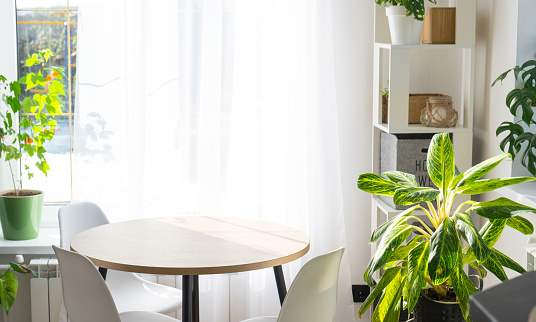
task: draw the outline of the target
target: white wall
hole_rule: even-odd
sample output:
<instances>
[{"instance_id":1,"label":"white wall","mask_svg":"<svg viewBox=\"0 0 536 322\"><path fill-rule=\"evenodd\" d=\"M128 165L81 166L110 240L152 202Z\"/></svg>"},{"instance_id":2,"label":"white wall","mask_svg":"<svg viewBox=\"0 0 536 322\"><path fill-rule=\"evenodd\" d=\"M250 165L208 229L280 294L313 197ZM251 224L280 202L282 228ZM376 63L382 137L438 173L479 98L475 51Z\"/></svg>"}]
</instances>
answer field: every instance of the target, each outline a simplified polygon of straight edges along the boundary
<instances>
[{"instance_id":1,"label":"white wall","mask_svg":"<svg viewBox=\"0 0 536 322\"><path fill-rule=\"evenodd\" d=\"M4 75L9 81L17 79L17 67L16 63L17 59L16 36L16 23L15 0L1 0L0 3L0 56L0 75ZM0 190L2 190L6 187L11 187L12 185L8 167L3 167L3 161L0 164ZM3 109L3 103L0 103Z\"/></svg>"},{"instance_id":2,"label":"white wall","mask_svg":"<svg viewBox=\"0 0 536 322\"><path fill-rule=\"evenodd\" d=\"M372 166L371 147L372 135L372 87L373 35L374 2L370 0L332 0L333 28L335 59L335 67L339 128L343 193L347 243L347 252L350 264L352 284L364 284L363 276L365 268L370 258L370 247L368 243L370 235L370 215L371 211L370 200L370 195L357 189L356 184L359 173L371 172ZM367 315L362 321L370 319ZM361 306L356 305L356 310Z\"/></svg>"},{"instance_id":3,"label":"white wall","mask_svg":"<svg viewBox=\"0 0 536 322\"><path fill-rule=\"evenodd\" d=\"M476 68L475 89L475 137L473 158L475 163L500 153L499 144L504 135L496 139L495 132L496 128L504 121L513 121L514 117L509 112L505 104L506 94L516 85L511 74L501 85L490 88L492 81L503 72L532 57L536 54L536 32L533 27L533 16L536 9L536 2L532 0L478 0ZM520 233L506 226L505 231L495 246L499 250L505 253L526 268L526 254L523 248L528 238ZM489 177L502 177L511 175L512 162L504 162L492 172ZM485 280L484 287L488 288L499 283L498 279L490 274ZM518 41L518 30L525 31L533 38L528 41ZM483 199L490 200L503 196L497 193L488 193ZM536 215L529 214L524 216L536 224ZM512 277L519 275L511 270L506 269L507 274Z\"/></svg>"}]
</instances>

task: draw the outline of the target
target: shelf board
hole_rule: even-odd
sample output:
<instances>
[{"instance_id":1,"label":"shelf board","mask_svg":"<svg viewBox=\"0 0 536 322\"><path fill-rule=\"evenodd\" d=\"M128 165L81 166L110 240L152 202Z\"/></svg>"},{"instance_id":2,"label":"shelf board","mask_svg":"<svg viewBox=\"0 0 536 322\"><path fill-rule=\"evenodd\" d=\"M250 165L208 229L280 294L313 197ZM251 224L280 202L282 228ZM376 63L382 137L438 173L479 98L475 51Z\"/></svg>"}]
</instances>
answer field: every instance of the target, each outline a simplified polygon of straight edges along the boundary
<instances>
[{"instance_id":1,"label":"shelf board","mask_svg":"<svg viewBox=\"0 0 536 322\"><path fill-rule=\"evenodd\" d=\"M405 210L399 210L395 209L380 199L373 196L372 200L373 204L377 207L386 215L387 215L389 219ZM426 217L426 215L423 211L418 209L413 212L413 215L420 217Z\"/></svg>"},{"instance_id":2,"label":"shelf board","mask_svg":"<svg viewBox=\"0 0 536 322\"><path fill-rule=\"evenodd\" d=\"M412 50L416 49L423 50L441 50L462 49L474 49L474 45L470 44L432 44L410 45L395 45L388 43L384 43L376 42L375 46L386 49L408 49Z\"/></svg>"},{"instance_id":3,"label":"shelf board","mask_svg":"<svg viewBox=\"0 0 536 322\"><path fill-rule=\"evenodd\" d=\"M404 133L441 133L445 132L452 133L472 133L472 129L467 127L459 126L451 128L444 128L426 127L420 124L408 124L407 128L402 128L392 129L388 124L384 123L375 123L374 126L384 132L389 133L401 134Z\"/></svg>"}]
</instances>

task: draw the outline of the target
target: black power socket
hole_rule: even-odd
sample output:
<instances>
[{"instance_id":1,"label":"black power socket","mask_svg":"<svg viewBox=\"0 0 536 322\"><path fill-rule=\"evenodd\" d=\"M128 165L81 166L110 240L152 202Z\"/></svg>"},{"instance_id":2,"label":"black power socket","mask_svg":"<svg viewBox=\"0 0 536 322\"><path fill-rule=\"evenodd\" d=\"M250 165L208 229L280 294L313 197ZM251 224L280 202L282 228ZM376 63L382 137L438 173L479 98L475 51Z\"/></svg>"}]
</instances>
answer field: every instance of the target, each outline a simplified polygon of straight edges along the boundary
<instances>
[{"instance_id":1,"label":"black power socket","mask_svg":"<svg viewBox=\"0 0 536 322\"><path fill-rule=\"evenodd\" d=\"M370 293L370 287L367 285L352 285L352 289L353 299L354 302L364 302L367 297Z\"/></svg>"}]
</instances>

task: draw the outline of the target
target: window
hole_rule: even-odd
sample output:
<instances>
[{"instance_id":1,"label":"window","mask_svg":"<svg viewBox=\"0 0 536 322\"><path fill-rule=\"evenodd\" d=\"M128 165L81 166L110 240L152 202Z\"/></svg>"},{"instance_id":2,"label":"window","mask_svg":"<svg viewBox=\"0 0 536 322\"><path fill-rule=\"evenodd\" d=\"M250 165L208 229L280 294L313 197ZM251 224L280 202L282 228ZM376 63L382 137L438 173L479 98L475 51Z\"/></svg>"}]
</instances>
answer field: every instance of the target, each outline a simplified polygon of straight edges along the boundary
<instances>
[{"instance_id":1,"label":"window","mask_svg":"<svg viewBox=\"0 0 536 322\"><path fill-rule=\"evenodd\" d=\"M53 140L44 144L47 151L46 157L51 169L48 173L48 177L37 171L33 171L34 177L29 184L24 181L28 179L23 177L23 187L45 190L45 200L49 203L62 203L71 201L72 153L72 144L76 75L77 27L77 1L69 0L16 0L17 12L17 31L18 71L19 77L26 72L23 66L28 55L47 48L51 50L54 55L53 60L53 65L63 67L68 78L63 80L67 96L63 103L63 115L56 117L57 123L56 134ZM28 96L36 94L34 89L22 94Z\"/></svg>"}]
</instances>

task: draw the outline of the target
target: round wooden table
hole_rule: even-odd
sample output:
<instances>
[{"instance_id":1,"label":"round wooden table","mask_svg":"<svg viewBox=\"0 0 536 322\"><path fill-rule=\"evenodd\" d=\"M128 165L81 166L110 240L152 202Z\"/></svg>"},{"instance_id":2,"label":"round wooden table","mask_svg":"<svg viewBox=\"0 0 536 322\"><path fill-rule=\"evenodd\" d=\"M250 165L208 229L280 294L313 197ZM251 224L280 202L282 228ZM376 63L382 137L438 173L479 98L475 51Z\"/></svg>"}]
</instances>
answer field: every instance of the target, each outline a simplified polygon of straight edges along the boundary
<instances>
[{"instance_id":1,"label":"round wooden table","mask_svg":"<svg viewBox=\"0 0 536 322\"><path fill-rule=\"evenodd\" d=\"M198 275L232 273L273 267L281 304L286 294L286 288L282 272L281 265L300 258L309 251L309 238L302 232L286 226L258 220L217 217L192 216L186 217L152 218L120 222L96 227L82 232L74 237L71 242L71 249L87 256L96 266L100 267L104 278L107 269L149 274L170 275L182 275L183 310L182 322L199 321L199 308Z\"/></svg>"}]
</instances>

